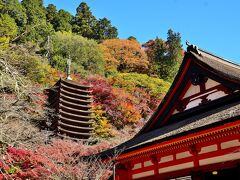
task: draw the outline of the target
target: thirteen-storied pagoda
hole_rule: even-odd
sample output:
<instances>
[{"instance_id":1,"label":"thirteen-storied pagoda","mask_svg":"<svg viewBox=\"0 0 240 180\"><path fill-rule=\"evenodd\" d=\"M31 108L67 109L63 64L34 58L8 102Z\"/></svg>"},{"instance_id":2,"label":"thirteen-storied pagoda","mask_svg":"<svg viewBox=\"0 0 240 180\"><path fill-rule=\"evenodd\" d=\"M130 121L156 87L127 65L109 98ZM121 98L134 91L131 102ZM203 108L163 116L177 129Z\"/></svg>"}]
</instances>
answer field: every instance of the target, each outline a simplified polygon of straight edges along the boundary
<instances>
[{"instance_id":1,"label":"thirteen-storied pagoda","mask_svg":"<svg viewBox=\"0 0 240 180\"><path fill-rule=\"evenodd\" d=\"M56 131L59 136L65 137L69 137L79 139L86 139L90 137L93 129L91 120L93 119L92 115L91 106L92 98L91 94L91 90L89 90L90 86L82 85L71 80L64 80L60 79L55 85L54 87L47 90L48 98L48 107L54 110L55 116L52 117L51 128Z\"/></svg>"},{"instance_id":2,"label":"thirteen-storied pagoda","mask_svg":"<svg viewBox=\"0 0 240 180\"><path fill-rule=\"evenodd\" d=\"M93 129L92 124L92 120L93 118L91 108L92 98L91 93L90 86L84 85L74 82L70 76L70 69L71 61L70 54L67 63L67 77L65 81L61 79L51 88L46 90L48 97L48 107L54 111L48 114L51 121L51 126L50 124L51 129L55 131L59 136L64 137L69 137L72 139L86 139L90 137Z\"/></svg>"}]
</instances>

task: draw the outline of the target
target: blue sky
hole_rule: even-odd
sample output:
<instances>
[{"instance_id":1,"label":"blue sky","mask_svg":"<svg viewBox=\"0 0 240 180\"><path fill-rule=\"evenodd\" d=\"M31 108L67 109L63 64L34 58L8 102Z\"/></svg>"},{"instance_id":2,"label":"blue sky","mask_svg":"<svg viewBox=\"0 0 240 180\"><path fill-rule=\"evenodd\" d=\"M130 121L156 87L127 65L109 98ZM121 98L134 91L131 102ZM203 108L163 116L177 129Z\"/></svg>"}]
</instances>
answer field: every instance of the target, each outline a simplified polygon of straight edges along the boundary
<instances>
[{"instance_id":1,"label":"blue sky","mask_svg":"<svg viewBox=\"0 0 240 180\"><path fill-rule=\"evenodd\" d=\"M185 41L187 40L191 43L196 45L201 48L232 61L240 64L240 0L157 0L84 0L90 7L94 15L98 18L106 17L111 20L112 24L118 28L119 38L127 38L132 35L136 37L139 42L143 43L158 36L163 39L166 39L168 29L171 28L175 31L181 33L183 46L185 49ZM79 0L45 0L45 5L52 3L56 5L58 9L64 9L75 15L77 6L83 1Z\"/></svg>"}]
</instances>

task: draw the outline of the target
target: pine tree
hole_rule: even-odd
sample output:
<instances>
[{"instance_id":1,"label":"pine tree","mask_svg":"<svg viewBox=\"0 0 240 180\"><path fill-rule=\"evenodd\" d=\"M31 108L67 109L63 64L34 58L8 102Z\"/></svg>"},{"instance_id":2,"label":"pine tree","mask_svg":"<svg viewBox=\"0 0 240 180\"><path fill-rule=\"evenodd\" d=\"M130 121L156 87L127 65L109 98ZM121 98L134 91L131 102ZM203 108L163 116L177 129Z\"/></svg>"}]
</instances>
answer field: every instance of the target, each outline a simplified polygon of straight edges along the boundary
<instances>
[{"instance_id":1,"label":"pine tree","mask_svg":"<svg viewBox=\"0 0 240 180\"><path fill-rule=\"evenodd\" d=\"M74 19L73 26L73 32L74 32L83 36L84 37L90 38L94 38L94 31L97 21L95 17L93 16L91 10L90 12L90 7L84 2L83 2L78 6L76 15Z\"/></svg>"},{"instance_id":2,"label":"pine tree","mask_svg":"<svg viewBox=\"0 0 240 180\"><path fill-rule=\"evenodd\" d=\"M168 79L172 80L174 77L175 76L180 64L181 59L182 61L183 55L182 51L183 53L181 42L181 38L180 33L177 33L175 32L171 29L169 29L167 35L168 33L167 42L166 42L168 49L166 59L166 66L167 66L169 70L168 71Z\"/></svg>"},{"instance_id":3,"label":"pine tree","mask_svg":"<svg viewBox=\"0 0 240 180\"><path fill-rule=\"evenodd\" d=\"M56 6L52 4L49 4L46 8L46 17L48 22L50 22L54 27L55 20L56 22L57 15L58 15Z\"/></svg>"},{"instance_id":4,"label":"pine tree","mask_svg":"<svg viewBox=\"0 0 240 180\"><path fill-rule=\"evenodd\" d=\"M73 18L71 14L68 12L62 9L58 11L57 10L55 5L51 4L49 4L46 9L47 11L46 18L47 16L47 21L49 21L53 26L56 32L57 31L64 31L71 32L72 28L72 27L71 23Z\"/></svg>"},{"instance_id":5,"label":"pine tree","mask_svg":"<svg viewBox=\"0 0 240 180\"><path fill-rule=\"evenodd\" d=\"M26 35L21 39L24 41L28 41L37 42L38 44L46 41L47 36L53 31L52 25L46 20L46 10L44 6L43 5L43 1L41 0L23 0L22 3L26 10L27 18Z\"/></svg>"},{"instance_id":6,"label":"pine tree","mask_svg":"<svg viewBox=\"0 0 240 180\"><path fill-rule=\"evenodd\" d=\"M72 27L71 22L73 18L72 15L68 12L62 9L58 11L57 17L54 24L54 27L56 31L65 31L70 32L72 31Z\"/></svg>"},{"instance_id":7,"label":"pine tree","mask_svg":"<svg viewBox=\"0 0 240 180\"><path fill-rule=\"evenodd\" d=\"M169 29L167 35L168 33L167 42L168 48L169 54L168 52L169 58L170 59L174 60L178 62L181 61L182 57L182 51L181 38L180 33L176 33L171 29Z\"/></svg>"},{"instance_id":8,"label":"pine tree","mask_svg":"<svg viewBox=\"0 0 240 180\"><path fill-rule=\"evenodd\" d=\"M154 39L156 40L151 40L149 41L143 45L145 47L148 58L150 62L150 69L149 73L152 75L156 75L165 80L172 81L176 73L183 55L182 51L181 38L180 33L176 33L170 29L169 29L167 35L168 33L167 41L165 41L159 38Z\"/></svg>"},{"instance_id":9,"label":"pine tree","mask_svg":"<svg viewBox=\"0 0 240 180\"><path fill-rule=\"evenodd\" d=\"M97 22L95 29L95 36L94 38L98 40L112 39L117 38L118 34L116 27L114 27L111 25L111 21L106 18L102 18L104 19L99 19Z\"/></svg>"}]
</instances>

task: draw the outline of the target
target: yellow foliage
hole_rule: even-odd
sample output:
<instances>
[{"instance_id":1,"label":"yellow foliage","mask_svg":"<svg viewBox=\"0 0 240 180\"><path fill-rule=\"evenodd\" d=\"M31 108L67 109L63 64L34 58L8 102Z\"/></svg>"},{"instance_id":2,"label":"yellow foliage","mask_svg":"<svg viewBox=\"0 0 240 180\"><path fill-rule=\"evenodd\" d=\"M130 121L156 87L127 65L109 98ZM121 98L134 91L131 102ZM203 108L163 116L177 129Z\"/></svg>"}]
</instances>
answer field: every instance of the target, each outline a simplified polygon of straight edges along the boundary
<instances>
[{"instance_id":1,"label":"yellow foliage","mask_svg":"<svg viewBox=\"0 0 240 180\"><path fill-rule=\"evenodd\" d=\"M94 113L95 121L93 125L95 134L100 137L105 138L114 136L113 133L112 129L112 125L110 124L108 119L104 116L105 112L106 111L103 111L101 106L99 105L98 105L93 108Z\"/></svg>"},{"instance_id":2,"label":"yellow foliage","mask_svg":"<svg viewBox=\"0 0 240 180\"><path fill-rule=\"evenodd\" d=\"M10 37L4 36L2 37L0 37L0 49L4 49L9 47Z\"/></svg>"}]
</instances>

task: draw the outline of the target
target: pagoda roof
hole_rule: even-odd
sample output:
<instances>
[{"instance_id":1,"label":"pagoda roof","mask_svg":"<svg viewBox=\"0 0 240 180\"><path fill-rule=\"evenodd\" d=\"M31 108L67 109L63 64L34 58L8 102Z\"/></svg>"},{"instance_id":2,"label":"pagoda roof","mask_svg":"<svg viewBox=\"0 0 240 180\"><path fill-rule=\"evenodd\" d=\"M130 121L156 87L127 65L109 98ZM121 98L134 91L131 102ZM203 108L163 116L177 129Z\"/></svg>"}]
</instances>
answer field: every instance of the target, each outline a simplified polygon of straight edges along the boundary
<instances>
[{"instance_id":1,"label":"pagoda roof","mask_svg":"<svg viewBox=\"0 0 240 180\"><path fill-rule=\"evenodd\" d=\"M67 80L61 79L61 82L67 85L69 85L73 87L75 87L79 89L88 89L92 87L91 85L86 85L80 84L76 82L71 80Z\"/></svg>"}]
</instances>

